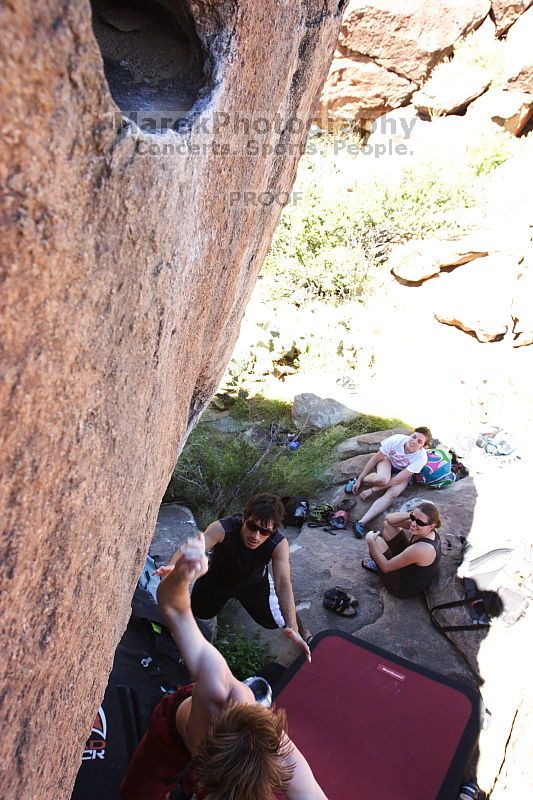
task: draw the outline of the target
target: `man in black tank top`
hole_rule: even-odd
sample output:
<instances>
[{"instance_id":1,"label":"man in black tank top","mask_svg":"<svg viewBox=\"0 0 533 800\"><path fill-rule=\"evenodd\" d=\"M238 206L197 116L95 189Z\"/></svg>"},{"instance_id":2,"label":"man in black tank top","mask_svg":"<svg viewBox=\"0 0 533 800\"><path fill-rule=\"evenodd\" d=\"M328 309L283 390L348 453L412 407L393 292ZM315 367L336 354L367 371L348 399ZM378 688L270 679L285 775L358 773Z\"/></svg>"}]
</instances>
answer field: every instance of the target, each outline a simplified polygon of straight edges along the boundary
<instances>
[{"instance_id":1,"label":"man in black tank top","mask_svg":"<svg viewBox=\"0 0 533 800\"><path fill-rule=\"evenodd\" d=\"M191 605L194 616L200 619L210 619L217 615L230 598L236 598L257 623L267 629L284 628L285 635L310 658L309 648L305 640L309 634L297 616L291 579L288 541L278 530L284 515L284 507L279 497L269 494L257 494L247 503L243 513L225 517L210 524L205 531L206 551L212 550L208 572L195 582L191 597ZM272 562L272 578L269 573L268 566Z\"/></svg>"}]
</instances>

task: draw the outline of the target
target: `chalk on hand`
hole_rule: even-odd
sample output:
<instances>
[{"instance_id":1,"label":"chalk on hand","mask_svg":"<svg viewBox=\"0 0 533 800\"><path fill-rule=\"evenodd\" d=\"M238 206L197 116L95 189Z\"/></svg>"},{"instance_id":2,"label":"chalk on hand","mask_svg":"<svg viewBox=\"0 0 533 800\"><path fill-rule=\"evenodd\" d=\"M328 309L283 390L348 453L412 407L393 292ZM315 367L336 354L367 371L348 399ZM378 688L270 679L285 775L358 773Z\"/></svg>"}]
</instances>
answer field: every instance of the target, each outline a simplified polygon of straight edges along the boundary
<instances>
[{"instance_id":1,"label":"chalk on hand","mask_svg":"<svg viewBox=\"0 0 533 800\"><path fill-rule=\"evenodd\" d=\"M198 560L202 558L203 553L203 549L201 543L196 539L188 539L186 543L182 546L181 551L184 557L188 560Z\"/></svg>"}]
</instances>

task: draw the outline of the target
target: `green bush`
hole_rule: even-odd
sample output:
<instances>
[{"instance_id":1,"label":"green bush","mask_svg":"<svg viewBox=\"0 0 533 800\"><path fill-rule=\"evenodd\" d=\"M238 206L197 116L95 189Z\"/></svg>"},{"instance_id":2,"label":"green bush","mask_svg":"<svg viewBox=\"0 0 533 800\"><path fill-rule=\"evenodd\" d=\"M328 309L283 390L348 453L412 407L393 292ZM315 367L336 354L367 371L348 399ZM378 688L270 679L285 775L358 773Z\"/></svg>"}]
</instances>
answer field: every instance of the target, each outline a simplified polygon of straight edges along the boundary
<instances>
[{"instance_id":1,"label":"green bush","mask_svg":"<svg viewBox=\"0 0 533 800\"><path fill-rule=\"evenodd\" d=\"M407 424L403 421L397 418L384 418L372 415L360 414L357 418L343 426L344 428L344 434L343 438L347 438L378 431L392 429L398 427L410 428L411 426ZM418 421L416 424L420 424Z\"/></svg>"},{"instance_id":2,"label":"green bush","mask_svg":"<svg viewBox=\"0 0 533 800\"><path fill-rule=\"evenodd\" d=\"M283 435L281 443L272 438L268 429L255 431L256 441L252 443L245 438L225 435L200 424L192 433L175 467L172 478L165 494L164 502L178 502L192 509L200 528L223 515L240 511L249 497L260 491L271 492L282 495L304 494L312 497L324 484L323 472L332 459L334 446L342 437L342 432L335 429L312 436L294 452L287 448Z\"/></svg>"},{"instance_id":3,"label":"green bush","mask_svg":"<svg viewBox=\"0 0 533 800\"><path fill-rule=\"evenodd\" d=\"M404 425L401 421L361 415L348 425L340 425L330 429L305 435L298 450L292 452L286 445L286 433L290 425L290 407L287 403L258 396L253 398L239 398L239 410L248 405L249 436L237 436L220 432L201 422L192 432L176 465L163 502L179 502L192 510L200 528L204 529L210 522L226 514L239 512L250 497L259 491L272 492L281 496L302 495L311 499L326 485L325 472L335 458L335 447L342 440L357 434Z\"/></svg>"},{"instance_id":4,"label":"green bush","mask_svg":"<svg viewBox=\"0 0 533 800\"><path fill-rule=\"evenodd\" d=\"M242 480L256 463L261 454L260 448L243 437L228 436L200 423L191 434L174 469L172 477L162 502L177 502L185 505L193 510L198 526L203 529L212 521L221 515L235 509L231 505L235 489L242 482L244 492L254 482Z\"/></svg>"},{"instance_id":5,"label":"green bush","mask_svg":"<svg viewBox=\"0 0 533 800\"><path fill-rule=\"evenodd\" d=\"M365 229L381 229L388 227L390 240L420 238L445 229L455 228L454 213L457 209L469 207L475 205L475 197L471 187L473 177L466 171L457 171L452 177L438 164L427 162L404 170L398 183L390 185L375 183L368 192L362 193L358 200L357 208L352 210L357 225Z\"/></svg>"},{"instance_id":6,"label":"green bush","mask_svg":"<svg viewBox=\"0 0 533 800\"><path fill-rule=\"evenodd\" d=\"M330 174L326 181L318 168L313 169L311 157L304 155L294 190L301 193L300 203L286 206L282 214L262 270L262 277L272 282L272 299L293 298L298 304L315 298L337 303L358 298L372 290L374 280L392 242L414 238L421 238L439 232L460 233L458 221L462 209L472 207L479 201L483 190L480 178L510 156L509 136L487 136L471 153L469 163L454 170L437 158L403 170L397 182L377 182L361 185L349 193L344 185L336 186L335 156L326 156Z\"/></svg>"},{"instance_id":7,"label":"green bush","mask_svg":"<svg viewBox=\"0 0 533 800\"><path fill-rule=\"evenodd\" d=\"M515 142L512 136L504 130L488 134L480 135L479 139L476 145L468 148L468 156L469 166L477 176L482 176L490 173L499 166L509 159L513 153L513 146Z\"/></svg>"},{"instance_id":8,"label":"green bush","mask_svg":"<svg viewBox=\"0 0 533 800\"><path fill-rule=\"evenodd\" d=\"M215 643L216 647L226 660L233 674L240 680L257 675L269 660L269 651L267 647L259 643L257 635L249 639L243 629L231 630L229 625L219 624Z\"/></svg>"},{"instance_id":9,"label":"green bush","mask_svg":"<svg viewBox=\"0 0 533 800\"><path fill-rule=\"evenodd\" d=\"M302 192L302 201L300 205L287 206L282 215L269 253L264 263L262 274L273 279L276 284L274 296L280 299L296 295L296 299L323 298L334 301L349 299L360 295L367 280L371 266L371 254L367 252L350 217L348 198L329 197L319 185L308 178Z\"/></svg>"},{"instance_id":10,"label":"green bush","mask_svg":"<svg viewBox=\"0 0 533 800\"><path fill-rule=\"evenodd\" d=\"M345 430L340 426L313 434L303 441L299 448L294 452L285 447L281 449L277 456L265 464L262 471L265 483L269 491L286 496L300 495L310 498L314 497L320 489L324 488L326 484L324 473L333 460L335 447L345 436Z\"/></svg>"},{"instance_id":11,"label":"green bush","mask_svg":"<svg viewBox=\"0 0 533 800\"><path fill-rule=\"evenodd\" d=\"M230 407L230 414L233 418L258 423L268 424L275 423L289 427L291 424L291 404L282 400L267 398L262 395L257 395L250 398L242 396L236 397Z\"/></svg>"}]
</instances>

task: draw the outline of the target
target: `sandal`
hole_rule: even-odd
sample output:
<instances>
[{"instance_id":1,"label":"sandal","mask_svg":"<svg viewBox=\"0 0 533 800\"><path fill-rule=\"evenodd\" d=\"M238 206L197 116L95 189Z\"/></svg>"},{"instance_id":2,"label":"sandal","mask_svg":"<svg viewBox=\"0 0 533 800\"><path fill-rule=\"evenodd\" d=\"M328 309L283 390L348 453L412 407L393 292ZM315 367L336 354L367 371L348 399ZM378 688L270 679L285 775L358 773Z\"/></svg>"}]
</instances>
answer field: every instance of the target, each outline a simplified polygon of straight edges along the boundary
<instances>
[{"instance_id":1,"label":"sandal","mask_svg":"<svg viewBox=\"0 0 533 800\"><path fill-rule=\"evenodd\" d=\"M372 558L368 557L369 558L364 558L361 562L361 566L365 569L375 574L380 574L376 562Z\"/></svg>"},{"instance_id":2,"label":"sandal","mask_svg":"<svg viewBox=\"0 0 533 800\"><path fill-rule=\"evenodd\" d=\"M357 615L357 611L355 607L357 600L350 595L336 587L335 590L329 590L329 592L334 591L335 593L334 597L330 597L325 594L323 600L323 606L328 610L332 611L342 617L353 617Z\"/></svg>"},{"instance_id":3,"label":"sandal","mask_svg":"<svg viewBox=\"0 0 533 800\"><path fill-rule=\"evenodd\" d=\"M352 606L358 605L358 600L342 587L336 586L334 588L326 590L324 593L324 597L330 600L336 599L337 597L342 596L348 598Z\"/></svg>"}]
</instances>

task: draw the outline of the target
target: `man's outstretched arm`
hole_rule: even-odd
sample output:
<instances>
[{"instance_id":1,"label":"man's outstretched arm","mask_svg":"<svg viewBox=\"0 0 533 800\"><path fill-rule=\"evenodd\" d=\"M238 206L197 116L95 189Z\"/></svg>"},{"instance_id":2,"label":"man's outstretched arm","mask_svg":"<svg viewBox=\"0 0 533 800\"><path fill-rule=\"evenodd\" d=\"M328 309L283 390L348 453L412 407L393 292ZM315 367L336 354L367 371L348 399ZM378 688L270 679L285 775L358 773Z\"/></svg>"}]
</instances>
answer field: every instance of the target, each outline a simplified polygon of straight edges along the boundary
<instances>
[{"instance_id":1,"label":"man's outstretched arm","mask_svg":"<svg viewBox=\"0 0 533 800\"><path fill-rule=\"evenodd\" d=\"M283 540L275 549L272 558L272 570L276 591L280 604L281 610L287 626L284 632L286 636L292 640L294 644L303 651L308 661L312 661L309 647L300 634L298 628L294 596L291 577L289 554L289 548L287 540Z\"/></svg>"}]
</instances>

